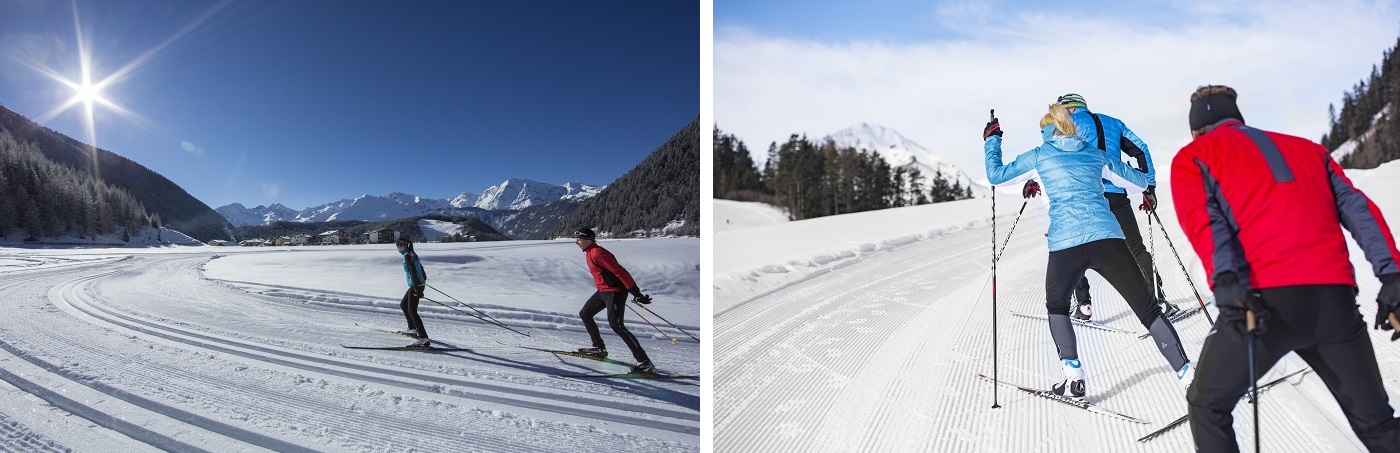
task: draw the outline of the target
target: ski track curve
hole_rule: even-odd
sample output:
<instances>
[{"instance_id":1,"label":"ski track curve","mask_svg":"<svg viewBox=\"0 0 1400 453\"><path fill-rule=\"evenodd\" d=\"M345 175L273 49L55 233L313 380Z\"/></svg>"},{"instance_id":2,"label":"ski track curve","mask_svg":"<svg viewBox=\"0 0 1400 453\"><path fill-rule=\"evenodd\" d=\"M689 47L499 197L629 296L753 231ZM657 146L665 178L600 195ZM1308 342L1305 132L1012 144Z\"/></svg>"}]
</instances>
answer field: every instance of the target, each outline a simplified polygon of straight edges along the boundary
<instances>
[{"instance_id":1,"label":"ski track curve","mask_svg":"<svg viewBox=\"0 0 1400 453\"><path fill-rule=\"evenodd\" d=\"M41 378L2 379L58 407L143 444L174 450L244 451L250 448L277 451L555 451L565 446L558 439L572 439L575 448L660 451L698 450L698 385L661 382L582 382L550 377L541 371L571 371L586 367L516 348L502 348L465 367L459 357L384 357L302 342L306 335L292 335L293 340L275 340L279 324L239 333L236 326L199 323L239 313L236 322L284 320L289 312L314 318L325 314L351 317L363 314L318 307L305 307L228 288L200 277L197 268L209 256L140 256L83 266L0 274L0 287L15 300L0 302L13 315L0 321L0 359L33 368ZM67 448L29 426L7 420L0 409L0 445L24 445L20 450L63 451ZM116 401L103 406L61 401L41 389L62 385L73 386L76 392ZM349 323L344 332L312 332L317 337L342 337L342 342L393 341ZM162 420L133 428L113 421L128 418ZM152 308L171 303L185 304L183 312ZM229 299L242 306L229 309Z\"/></svg>"},{"instance_id":2,"label":"ski track curve","mask_svg":"<svg viewBox=\"0 0 1400 453\"><path fill-rule=\"evenodd\" d=\"M1188 427L1180 427L1144 444L1135 440L1186 413L1184 392L1149 339L1139 340L1135 335L1146 331L1120 296L1097 274L1089 272L1096 320L1134 335L1075 327L1080 357L1085 364L1090 402L1152 422L1149 426L1117 420L1009 389L978 380L976 374L997 375L1002 381L1044 389L1061 376L1056 351L1043 320L1014 317L1009 312L1044 313L1045 231L1048 222L1044 211L1032 211L1020 220L997 271L997 353L993 364L992 286L990 276L991 226L980 227L895 250L766 295L721 314L714 320L714 446L717 451L932 451L1113 451L1173 452L1193 449ZM1309 373L1260 397L1263 449L1273 451L1349 451L1360 448L1344 422L1319 426L1318 417L1339 412L1321 381ZM1156 254L1168 298L1185 308L1198 304L1158 231ZM1189 358L1196 358L1211 326L1199 313L1176 324ZM1241 403L1234 413L1241 446L1253 447L1252 406ZM1374 310L1375 282L1362 282L1362 313ZM1379 359L1386 374L1400 369L1395 353ZM1400 345L1375 340L1378 354L1400 351ZM1011 218L999 219L997 247L1002 245ZM1197 280L1197 288L1209 300L1208 289Z\"/></svg>"}]
</instances>

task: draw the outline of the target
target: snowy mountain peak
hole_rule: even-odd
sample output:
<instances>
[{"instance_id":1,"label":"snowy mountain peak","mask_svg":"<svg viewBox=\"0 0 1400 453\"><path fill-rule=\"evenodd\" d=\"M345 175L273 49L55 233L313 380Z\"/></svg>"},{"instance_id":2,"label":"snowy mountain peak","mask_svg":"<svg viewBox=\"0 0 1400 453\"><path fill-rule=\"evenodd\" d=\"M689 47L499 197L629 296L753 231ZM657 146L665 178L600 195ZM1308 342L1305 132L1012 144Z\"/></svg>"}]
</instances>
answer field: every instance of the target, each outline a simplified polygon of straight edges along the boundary
<instances>
[{"instance_id":1,"label":"snowy mountain peak","mask_svg":"<svg viewBox=\"0 0 1400 453\"><path fill-rule=\"evenodd\" d=\"M297 216L297 212L278 203L267 206L258 206L254 208L247 208L238 202L227 205L214 210L235 226L252 225L264 225L283 220L291 220Z\"/></svg>"},{"instance_id":2,"label":"snowy mountain peak","mask_svg":"<svg viewBox=\"0 0 1400 453\"><path fill-rule=\"evenodd\" d=\"M496 186L486 189L478 198L474 206L478 208L492 210L518 210L533 206L540 205L564 198L587 198L595 195L602 188L597 186L590 186L580 183L569 183L567 187L525 179L511 178Z\"/></svg>"},{"instance_id":3,"label":"snowy mountain peak","mask_svg":"<svg viewBox=\"0 0 1400 453\"><path fill-rule=\"evenodd\" d=\"M932 152L894 130L887 127L862 122L858 124L818 139L816 143L834 142L839 148L851 148L861 151L876 153L891 165L900 166L913 164L924 174L926 182L930 182L941 173L944 180L964 186L972 186L974 194L981 195L987 191L984 187L974 184L965 172L939 155Z\"/></svg>"},{"instance_id":4,"label":"snowy mountain peak","mask_svg":"<svg viewBox=\"0 0 1400 453\"><path fill-rule=\"evenodd\" d=\"M450 205L456 208L460 208L471 207L475 204L479 197L479 195L468 192L462 192L462 193L448 200Z\"/></svg>"}]
</instances>

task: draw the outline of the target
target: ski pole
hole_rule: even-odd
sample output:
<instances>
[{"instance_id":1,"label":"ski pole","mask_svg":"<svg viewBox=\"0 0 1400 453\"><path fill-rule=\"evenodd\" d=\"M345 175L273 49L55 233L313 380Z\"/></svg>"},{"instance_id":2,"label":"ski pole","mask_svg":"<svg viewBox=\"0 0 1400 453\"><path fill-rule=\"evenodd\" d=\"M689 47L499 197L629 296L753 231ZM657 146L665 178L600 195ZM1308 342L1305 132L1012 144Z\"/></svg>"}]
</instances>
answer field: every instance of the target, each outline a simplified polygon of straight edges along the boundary
<instances>
[{"instance_id":1,"label":"ski pole","mask_svg":"<svg viewBox=\"0 0 1400 453\"><path fill-rule=\"evenodd\" d=\"M630 306L628 307L641 319L660 333L667 338L672 340L673 343L675 343L675 339L662 331L653 324L642 315Z\"/></svg>"},{"instance_id":2,"label":"ski pole","mask_svg":"<svg viewBox=\"0 0 1400 453\"><path fill-rule=\"evenodd\" d=\"M1254 429L1255 433L1254 437L1256 453L1260 451L1259 424L1259 409L1258 392L1257 371L1255 367L1255 341L1257 337L1255 332L1256 320L1254 312L1250 310L1246 312L1247 317L1248 345L1248 355L1250 379L1252 387L1251 392L1251 398L1253 406Z\"/></svg>"},{"instance_id":3,"label":"ski pole","mask_svg":"<svg viewBox=\"0 0 1400 453\"><path fill-rule=\"evenodd\" d=\"M1153 227L1153 219L1151 215L1148 215L1149 233L1149 249L1150 265L1152 273L1150 282L1152 290L1156 291L1159 286L1158 280L1157 269L1155 265L1155 233Z\"/></svg>"},{"instance_id":4,"label":"ski pole","mask_svg":"<svg viewBox=\"0 0 1400 453\"><path fill-rule=\"evenodd\" d=\"M638 306L642 307L643 309L669 324L673 327L685 333L695 340L697 343L701 342L699 338L666 319L648 308L644 305L638 303ZM635 302L635 299L632 301Z\"/></svg>"},{"instance_id":5,"label":"ski pole","mask_svg":"<svg viewBox=\"0 0 1400 453\"><path fill-rule=\"evenodd\" d=\"M454 307L432 299L426 297L422 297L423 300L427 300L445 307L473 317L483 321L529 337L529 334L518 331L507 326L502 323L492 321Z\"/></svg>"},{"instance_id":6,"label":"ski pole","mask_svg":"<svg viewBox=\"0 0 1400 453\"><path fill-rule=\"evenodd\" d=\"M996 259L999 260L999 258L1004 252L1006 247L1009 243L1009 241L1019 220L1027 205L1028 201L1024 201L1011 227L1008 232L1008 235L1003 242L1000 251L996 252ZM995 245L995 237L993 240Z\"/></svg>"},{"instance_id":7,"label":"ski pole","mask_svg":"<svg viewBox=\"0 0 1400 453\"><path fill-rule=\"evenodd\" d=\"M996 227L996 204L995 197L996 189L993 185L991 198L992 200L992 238L991 242L992 262L992 272L993 330L994 370L993 374L994 388L994 403L992 408L999 408L998 391L999 387L998 364L998 348L996 278L996 270L998 259L996 244L997 240ZM993 109L993 119L995 119Z\"/></svg>"},{"instance_id":8,"label":"ski pole","mask_svg":"<svg viewBox=\"0 0 1400 453\"><path fill-rule=\"evenodd\" d=\"M434 287L425 283L425 285L446 296L460 304L467 307L488 318L495 323L500 326L505 327L504 323L479 310Z\"/></svg>"},{"instance_id":9,"label":"ski pole","mask_svg":"<svg viewBox=\"0 0 1400 453\"><path fill-rule=\"evenodd\" d=\"M1205 304L1203 300L1191 279L1189 272L1176 249L1159 216L1155 211L1149 211L1151 216L1156 218L1158 226L1163 232L1165 238L1187 280L1188 284L1191 288L1198 301L1198 304L1202 307L1202 311L1211 325L1214 325L1214 321L1207 310L1205 310Z\"/></svg>"}]
</instances>

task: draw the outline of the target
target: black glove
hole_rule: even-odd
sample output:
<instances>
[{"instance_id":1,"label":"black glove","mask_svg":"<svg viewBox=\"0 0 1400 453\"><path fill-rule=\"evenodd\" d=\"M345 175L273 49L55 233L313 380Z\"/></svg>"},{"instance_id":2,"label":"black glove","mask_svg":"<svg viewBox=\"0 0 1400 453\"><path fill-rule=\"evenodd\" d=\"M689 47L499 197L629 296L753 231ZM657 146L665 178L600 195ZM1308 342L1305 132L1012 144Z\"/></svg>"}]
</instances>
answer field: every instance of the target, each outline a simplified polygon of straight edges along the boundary
<instances>
[{"instance_id":1,"label":"black glove","mask_svg":"<svg viewBox=\"0 0 1400 453\"><path fill-rule=\"evenodd\" d=\"M984 128L983 135L984 141L993 135L1001 137L1003 133L999 125L999 121L995 118L988 122Z\"/></svg>"},{"instance_id":2,"label":"black glove","mask_svg":"<svg viewBox=\"0 0 1400 453\"><path fill-rule=\"evenodd\" d=\"M1253 312L1255 316L1255 335L1264 334L1267 330L1267 322L1270 316L1269 312L1259 292L1252 292L1238 281L1236 274L1232 272L1226 272L1215 279L1214 291L1216 304L1219 309L1219 318L1217 322L1217 328L1228 333L1241 341L1247 341L1248 328L1247 317L1247 312Z\"/></svg>"},{"instance_id":3,"label":"black glove","mask_svg":"<svg viewBox=\"0 0 1400 453\"><path fill-rule=\"evenodd\" d=\"M420 298L425 298L424 291L425 287L422 285L412 286L411 290L413 297Z\"/></svg>"},{"instance_id":4,"label":"black glove","mask_svg":"<svg viewBox=\"0 0 1400 453\"><path fill-rule=\"evenodd\" d=\"M646 295L635 296L634 301L640 304L646 305L652 303L652 297Z\"/></svg>"},{"instance_id":5,"label":"black glove","mask_svg":"<svg viewBox=\"0 0 1400 453\"><path fill-rule=\"evenodd\" d=\"M1142 194L1142 202L1138 207L1139 210L1147 211L1150 212L1155 211L1157 200L1155 194L1155 185L1149 185L1146 190Z\"/></svg>"},{"instance_id":6,"label":"black glove","mask_svg":"<svg viewBox=\"0 0 1400 453\"><path fill-rule=\"evenodd\" d=\"M1032 179L1027 181L1023 187L1023 198L1029 199L1037 196L1041 194L1041 187L1036 181Z\"/></svg>"},{"instance_id":7,"label":"black glove","mask_svg":"<svg viewBox=\"0 0 1400 453\"><path fill-rule=\"evenodd\" d=\"M1390 322L1392 316L1400 318L1400 274L1387 274L1379 277L1382 285L1377 297L1378 308L1374 328L1384 330L1394 330L1390 341L1400 340L1400 329L1394 329Z\"/></svg>"}]
</instances>

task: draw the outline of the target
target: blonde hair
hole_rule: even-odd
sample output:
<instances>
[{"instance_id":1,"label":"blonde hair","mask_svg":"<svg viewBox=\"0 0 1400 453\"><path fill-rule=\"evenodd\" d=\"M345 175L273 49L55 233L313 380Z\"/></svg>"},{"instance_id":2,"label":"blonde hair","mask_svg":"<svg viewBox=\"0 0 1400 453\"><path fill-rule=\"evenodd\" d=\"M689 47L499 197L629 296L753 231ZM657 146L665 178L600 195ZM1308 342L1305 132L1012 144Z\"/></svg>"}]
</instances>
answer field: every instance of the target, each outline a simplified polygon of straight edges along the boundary
<instances>
[{"instance_id":1,"label":"blonde hair","mask_svg":"<svg viewBox=\"0 0 1400 453\"><path fill-rule=\"evenodd\" d=\"M1076 129L1068 111L1064 106L1058 103L1049 104L1048 111L1041 119L1039 123L1041 128L1053 123L1058 134L1068 136L1076 134Z\"/></svg>"}]
</instances>

